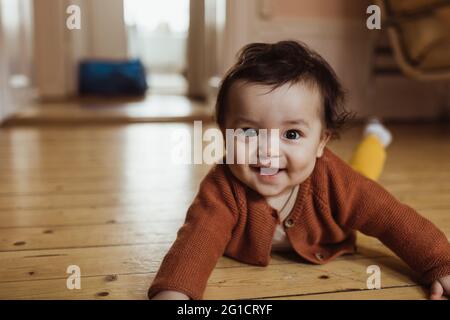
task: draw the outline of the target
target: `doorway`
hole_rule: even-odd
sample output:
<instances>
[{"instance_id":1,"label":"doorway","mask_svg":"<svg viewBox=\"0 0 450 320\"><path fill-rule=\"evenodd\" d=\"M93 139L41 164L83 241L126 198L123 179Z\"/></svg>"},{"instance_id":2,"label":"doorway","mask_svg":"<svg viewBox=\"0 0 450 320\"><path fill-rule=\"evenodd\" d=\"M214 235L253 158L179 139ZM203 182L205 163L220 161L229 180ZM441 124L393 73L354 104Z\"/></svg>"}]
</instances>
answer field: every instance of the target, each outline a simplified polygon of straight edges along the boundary
<instances>
[{"instance_id":1,"label":"doorway","mask_svg":"<svg viewBox=\"0 0 450 320\"><path fill-rule=\"evenodd\" d=\"M189 25L189 0L171 0L159 1L137 0L124 0L124 17L128 40L128 52L131 57L139 57L146 68L150 94L186 95L187 91L187 45Z\"/></svg>"}]
</instances>

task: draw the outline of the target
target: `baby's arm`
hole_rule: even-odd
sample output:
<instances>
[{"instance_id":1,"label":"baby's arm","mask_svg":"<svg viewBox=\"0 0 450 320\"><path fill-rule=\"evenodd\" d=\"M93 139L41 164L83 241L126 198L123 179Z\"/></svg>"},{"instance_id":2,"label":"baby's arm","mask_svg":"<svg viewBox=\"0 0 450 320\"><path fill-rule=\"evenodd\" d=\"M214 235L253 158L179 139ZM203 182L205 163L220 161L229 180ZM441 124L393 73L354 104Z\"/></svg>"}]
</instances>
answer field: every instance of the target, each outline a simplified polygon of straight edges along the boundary
<instances>
[{"instance_id":1,"label":"baby's arm","mask_svg":"<svg viewBox=\"0 0 450 320\"><path fill-rule=\"evenodd\" d=\"M450 275L450 245L445 234L438 229L434 224L420 215L412 208L400 202L376 182L366 178L354 171L343 162L337 161L329 172L332 178L327 180L333 182L327 188L332 190L330 201L333 207L333 211L340 224L347 227L377 238L410 266L414 270L419 273L424 284L429 285Z\"/></svg>"},{"instance_id":2,"label":"baby's arm","mask_svg":"<svg viewBox=\"0 0 450 320\"><path fill-rule=\"evenodd\" d=\"M171 298L175 296L180 297L186 296L194 300L201 299L209 277L217 262L224 252L229 241L238 216L238 210L231 186L227 179L223 169L217 166L210 171L200 185L200 189L188 210L183 226L177 231L177 238L164 258L148 292L148 297L151 299L159 294L158 298Z\"/></svg>"},{"instance_id":3,"label":"baby's arm","mask_svg":"<svg viewBox=\"0 0 450 320\"><path fill-rule=\"evenodd\" d=\"M353 212L348 218L347 222L351 227L368 235L376 237L407 263L412 269L419 273L424 284L443 288L443 294L450 294L450 287L442 287L440 280L450 274L450 245L445 234L438 229L432 222L424 218L413 209L406 205L401 203L386 191L370 180L365 187L359 190L360 196L366 198L365 205L358 205L352 208ZM377 193L377 197L370 194Z\"/></svg>"}]
</instances>

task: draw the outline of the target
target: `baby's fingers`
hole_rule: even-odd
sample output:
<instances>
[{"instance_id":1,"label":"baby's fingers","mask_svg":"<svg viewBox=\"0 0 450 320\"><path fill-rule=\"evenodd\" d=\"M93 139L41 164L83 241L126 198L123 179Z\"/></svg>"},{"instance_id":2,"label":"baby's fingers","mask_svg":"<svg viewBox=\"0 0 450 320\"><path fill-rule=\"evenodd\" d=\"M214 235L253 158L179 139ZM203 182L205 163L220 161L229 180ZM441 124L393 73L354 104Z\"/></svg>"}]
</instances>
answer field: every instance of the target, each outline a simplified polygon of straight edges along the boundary
<instances>
[{"instance_id":1,"label":"baby's fingers","mask_svg":"<svg viewBox=\"0 0 450 320\"><path fill-rule=\"evenodd\" d=\"M430 299L433 300L441 300L446 299L443 295L444 291L442 286L439 281L434 281L431 286Z\"/></svg>"}]
</instances>

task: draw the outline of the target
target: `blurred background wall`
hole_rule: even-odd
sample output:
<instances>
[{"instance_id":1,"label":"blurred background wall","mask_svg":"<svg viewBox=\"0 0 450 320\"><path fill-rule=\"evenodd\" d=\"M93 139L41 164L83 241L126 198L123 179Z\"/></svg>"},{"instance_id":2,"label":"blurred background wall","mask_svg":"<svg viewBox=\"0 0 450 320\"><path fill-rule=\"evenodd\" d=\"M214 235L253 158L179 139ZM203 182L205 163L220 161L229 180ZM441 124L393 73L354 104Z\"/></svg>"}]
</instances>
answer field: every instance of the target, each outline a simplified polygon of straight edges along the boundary
<instances>
[{"instance_id":1,"label":"blurred background wall","mask_svg":"<svg viewBox=\"0 0 450 320\"><path fill-rule=\"evenodd\" d=\"M366 9L374 1L324 0L311 1L303 0L253 0L238 2L228 1L228 20L229 24L227 45L232 44L226 50L222 72L230 65L235 51L244 44L253 41L271 42L289 38L304 41L329 61L348 90L348 104L351 109L357 111L359 116L376 116L393 119L416 120L434 119L442 114L448 114L449 96L448 81L420 81L406 77L396 66L393 71L392 66L396 64L392 55L386 55L382 49L389 48L385 23L380 30L370 30L366 28Z\"/></svg>"},{"instance_id":2,"label":"blurred background wall","mask_svg":"<svg viewBox=\"0 0 450 320\"><path fill-rule=\"evenodd\" d=\"M33 39L32 20L31 18L33 10L32 0L0 0L0 120L5 118L15 112L15 105L22 105L32 98L33 94L33 78L34 74L33 51Z\"/></svg>"},{"instance_id":3,"label":"blurred background wall","mask_svg":"<svg viewBox=\"0 0 450 320\"><path fill-rule=\"evenodd\" d=\"M63 100L77 95L77 65L83 59L125 59L139 56L147 68L150 87L163 94L181 94L196 98L213 100L221 77L233 62L237 51L245 44L256 41L272 42L285 39L301 40L323 55L333 66L349 92L349 107L358 112L360 117L373 116L396 119L435 119L449 113L448 81L416 81L399 72L386 72L385 64L395 67L395 61L381 49L389 46L384 27L380 30L367 30L366 25L366 8L372 2L364 0L182 0L176 1L128 0L0 0L1 19L0 30L1 54L0 85L2 100L1 111L2 117L23 105L19 100L28 99L33 88L37 98L47 100ZM68 30L65 26L67 16L66 9L71 4L80 5L82 24L81 30Z\"/></svg>"}]
</instances>

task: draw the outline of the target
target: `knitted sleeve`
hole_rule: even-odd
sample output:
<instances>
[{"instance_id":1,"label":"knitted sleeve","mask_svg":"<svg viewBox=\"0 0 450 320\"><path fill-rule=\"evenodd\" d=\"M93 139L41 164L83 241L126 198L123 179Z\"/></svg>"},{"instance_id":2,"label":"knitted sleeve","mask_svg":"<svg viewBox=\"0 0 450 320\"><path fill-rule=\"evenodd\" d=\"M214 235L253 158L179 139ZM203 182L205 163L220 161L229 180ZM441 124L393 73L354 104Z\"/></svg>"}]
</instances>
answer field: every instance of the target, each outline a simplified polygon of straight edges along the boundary
<instances>
[{"instance_id":1,"label":"knitted sleeve","mask_svg":"<svg viewBox=\"0 0 450 320\"><path fill-rule=\"evenodd\" d=\"M232 231L237 220L238 211L231 184L227 180L222 165L215 165L200 184L199 190L193 202L188 209L184 223L177 233L177 237L163 260L157 273L148 291L149 299L161 290L172 290L184 293L194 300L202 299L208 279L218 260L222 256L231 237Z\"/></svg>"},{"instance_id":2,"label":"knitted sleeve","mask_svg":"<svg viewBox=\"0 0 450 320\"><path fill-rule=\"evenodd\" d=\"M392 195L377 183L363 176L355 171L343 161L335 156L330 155L327 184L331 209L336 212L339 222L345 226L377 238L411 267L414 271L418 272L424 284L428 284L442 277L450 274L450 245L446 235L431 222L423 217L412 208L400 202Z\"/></svg>"}]
</instances>

